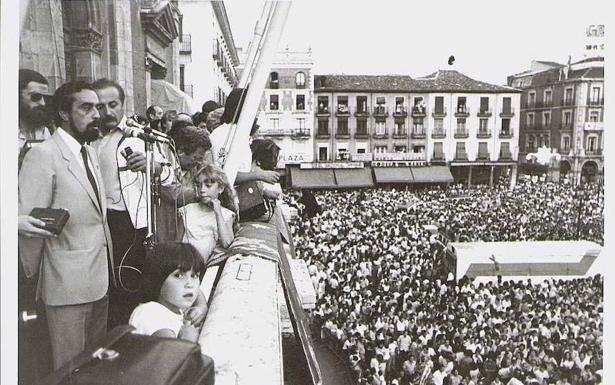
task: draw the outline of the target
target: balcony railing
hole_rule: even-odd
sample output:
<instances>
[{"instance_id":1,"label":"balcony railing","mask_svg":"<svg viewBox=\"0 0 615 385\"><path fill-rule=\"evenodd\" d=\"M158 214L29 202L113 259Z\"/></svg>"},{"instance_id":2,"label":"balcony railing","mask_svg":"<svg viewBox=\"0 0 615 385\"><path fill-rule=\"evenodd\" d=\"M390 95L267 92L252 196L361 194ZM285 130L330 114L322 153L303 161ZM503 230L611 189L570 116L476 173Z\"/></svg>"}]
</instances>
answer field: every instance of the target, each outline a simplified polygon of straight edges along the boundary
<instances>
[{"instance_id":1,"label":"balcony railing","mask_svg":"<svg viewBox=\"0 0 615 385\"><path fill-rule=\"evenodd\" d=\"M513 135L512 130L501 130L499 133L499 138L504 139L509 139L513 137Z\"/></svg>"},{"instance_id":2,"label":"balcony railing","mask_svg":"<svg viewBox=\"0 0 615 385\"><path fill-rule=\"evenodd\" d=\"M499 159L507 161L512 160L512 153L508 151L505 152L501 151L500 154Z\"/></svg>"},{"instance_id":3,"label":"balcony railing","mask_svg":"<svg viewBox=\"0 0 615 385\"><path fill-rule=\"evenodd\" d=\"M586 149L585 152L586 155L597 156L603 155L602 154L602 149L594 149L592 150Z\"/></svg>"},{"instance_id":4,"label":"balcony railing","mask_svg":"<svg viewBox=\"0 0 615 385\"><path fill-rule=\"evenodd\" d=\"M291 136L295 138L309 138L311 135L311 130L308 128L297 128L291 130Z\"/></svg>"},{"instance_id":5,"label":"balcony railing","mask_svg":"<svg viewBox=\"0 0 615 385\"><path fill-rule=\"evenodd\" d=\"M434 139L442 139L446 137L446 131L443 129L437 129L432 132L431 137Z\"/></svg>"},{"instance_id":6,"label":"balcony railing","mask_svg":"<svg viewBox=\"0 0 615 385\"><path fill-rule=\"evenodd\" d=\"M407 111L404 105L397 105L394 110L393 112L393 116L402 117L406 117L407 115Z\"/></svg>"},{"instance_id":7,"label":"balcony railing","mask_svg":"<svg viewBox=\"0 0 615 385\"><path fill-rule=\"evenodd\" d=\"M591 106L600 106L604 104L604 98L594 99L590 99L592 98L588 99L588 103L587 104Z\"/></svg>"},{"instance_id":8,"label":"balcony railing","mask_svg":"<svg viewBox=\"0 0 615 385\"><path fill-rule=\"evenodd\" d=\"M490 138L491 136L491 131L489 130L479 130L477 134L477 138Z\"/></svg>"},{"instance_id":9,"label":"balcony railing","mask_svg":"<svg viewBox=\"0 0 615 385\"><path fill-rule=\"evenodd\" d=\"M421 105L416 105L418 106L413 106L412 111L412 113L411 113L413 117L422 117L426 116L426 109L425 107Z\"/></svg>"},{"instance_id":10,"label":"balcony railing","mask_svg":"<svg viewBox=\"0 0 615 385\"><path fill-rule=\"evenodd\" d=\"M444 117L447 115L447 111L446 107L442 107L444 108L438 109L437 108L432 111L432 116L437 118L438 117Z\"/></svg>"},{"instance_id":11,"label":"balcony railing","mask_svg":"<svg viewBox=\"0 0 615 385\"><path fill-rule=\"evenodd\" d=\"M490 154L488 153L480 153L480 151L477 155L477 160L489 160L490 158Z\"/></svg>"},{"instance_id":12,"label":"balcony railing","mask_svg":"<svg viewBox=\"0 0 615 385\"><path fill-rule=\"evenodd\" d=\"M388 108L385 106L375 106L373 110L373 115L376 116L388 116Z\"/></svg>"},{"instance_id":13,"label":"balcony railing","mask_svg":"<svg viewBox=\"0 0 615 385\"><path fill-rule=\"evenodd\" d=\"M316 111L316 115L326 116L330 116L330 114L329 110L327 106L321 107L319 106Z\"/></svg>"},{"instance_id":14,"label":"balcony railing","mask_svg":"<svg viewBox=\"0 0 615 385\"><path fill-rule=\"evenodd\" d=\"M407 132L405 128L401 128L403 129L395 129L393 133L393 138L406 138L407 136Z\"/></svg>"},{"instance_id":15,"label":"balcony railing","mask_svg":"<svg viewBox=\"0 0 615 385\"><path fill-rule=\"evenodd\" d=\"M351 161L360 162L371 162L373 158L373 154L371 153L356 153L354 154L350 154L350 159Z\"/></svg>"},{"instance_id":16,"label":"balcony railing","mask_svg":"<svg viewBox=\"0 0 615 385\"><path fill-rule=\"evenodd\" d=\"M369 136L369 134L367 130L357 130L354 134L354 138L359 139L367 139Z\"/></svg>"},{"instance_id":17,"label":"balcony railing","mask_svg":"<svg viewBox=\"0 0 615 385\"><path fill-rule=\"evenodd\" d=\"M292 134L292 130L290 129L278 129L272 128L274 129L260 129L258 130L258 134L259 134L266 137L276 137L291 136Z\"/></svg>"},{"instance_id":18,"label":"balcony railing","mask_svg":"<svg viewBox=\"0 0 615 385\"><path fill-rule=\"evenodd\" d=\"M515 112L514 108L510 107L512 108L502 110L500 113L500 117L509 117L509 118L514 116Z\"/></svg>"},{"instance_id":19,"label":"balcony railing","mask_svg":"<svg viewBox=\"0 0 615 385\"><path fill-rule=\"evenodd\" d=\"M603 131L604 127L604 123L602 122L585 122L584 125L584 130L587 131Z\"/></svg>"},{"instance_id":20,"label":"balcony railing","mask_svg":"<svg viewBox=\"0 0 615 385\"><path fill-rule=\"evenodd\" d=\"M573 104L573 98L563 98L561 104L564 106L572 106Z\"/></svg>"},{"instance_id":21,"label":"balcony railing","mask_svg":"<svg viewBox=\"0 0 615 385\"><path fill-rule=\"evenodd\" d=\"M328 138L330 137L330 133L328 129L318 129L316 133L316 137L319 138Z\"/></svg>"},{"instance_id":22,"label":"balcony railing","mask_svg":"<svg viewBox=\"0 0 615 385\"><path fill-rule=\"evenodd\" d=\"M191 53L192 50L191 45L191 35L189 34L183 34L181 37L180 45L179 50L180 54L187 54Z\"/></svg>"},{"instance_id":23,"label":"balcony railing","mask_svg":"<svg viewBox=\"0 0 615 385\"><path fill-rule=\"evenodd\" d=\"M350 134L348 128L344 129L337 129L335 136L336 138L341 139L346 139L350 137Z\"/></svg>"},{"instance_id":24,"label":"balcony railing","mask_svg":"<svg viewBox=\"0 0 615 385\"><path fill-rule=\"evenodd\" d=\"M467 129L462 129L464 130L458 129L454 131L454 138L458 139L461 138L467 138L469 137L469 133Z\"/></svg>"},{"instance_id":25,"label":"balcony railing","mask_svg":"<svg viewBox=\"0 0 615 385\"><path fill-rule=\"evenodd\" d=\"M465 117L469 116L470 112L470 110L467 106L463 105L458 105L455 110L455 116L458 117Z\"/></svg>"},{"instance_id":26,"label":"balcony railing","mask_svg":"<svg viewBox=\"0 0 615 385\"><path fill-rule=\"evenodd\" d=\"M455 153L455 160L458 161L467 161L468 159L467 153L464 151L459 151Z\"/></svg>"},{"instance_id":27,"label":"balcony railing","mask_svg":"<svg viewBox=\"0 0 615 385\"><path fill-rule=\"evenodd\" d=\"M376 139L383 139L388 138L388 129L387 131L381 132L374 132L372 136Z\"/></svg>"},{"instance_id":28,"label":"balcony railing","mask_svg":"<svg viewBox=\"0 0 615 385\"><path fill-rule=\"evenodd\" d=\"M336 111L336 116L341 116L339 115L346 116L350 115L350 110L348 106L346 105L338 105Z\"/></svg>"},{"instance_id":29,"label":"balcony railing","mask_svg":"<svg viewBox=\"0 0 615 385\"><path fill-rule=\"evenodd\" d=\"M412 132L411 133L411 137L417 139L425 138L426 134L425 133L425 128L423 127L419 127L421 128L413 128Z\"/></svg>"},{"instance_id":30,"label":"balcony railing","mask_svg":"<svg viewBox=\"0 0 615 385\"><path fill-rule=\"evenodd\" d=\"M438 153L434 152L433 156L432 157L432 161L443 161L445 160L444 155L442 152Z\"/></svg>"},{"instance_id":31,"label":"balcony railing","mask_svg":"<svg viewBox=\"0 0 615 385\"><path fill-rule=\"evenodd\" d=\"M491 108L487 107L488 108L480 108L478 112L477 111L477 116L482 117L488 117L492 116L492 112Z\"/></svg>"},{"instance_id":32,"label":"balcony railing","mask_svg":"<svg viewBox=\"0 0 615 385\"><path fill-rule=\"evenodd\" d=\"M373 153L373 161L416 161L425 160L425 153L392 153L386 152L388 153Z\"/></svg>"},{"instance_id":33,"label":"balcony railing","mask_svg":"<svg viewBox=\"0 0 615 385\"><path fill-rule=\"evenodd\" d=\"M369 116L369 110L366 108L355 107L354 111L354 115L357 116Z\"/></svg>"}]
</instances>

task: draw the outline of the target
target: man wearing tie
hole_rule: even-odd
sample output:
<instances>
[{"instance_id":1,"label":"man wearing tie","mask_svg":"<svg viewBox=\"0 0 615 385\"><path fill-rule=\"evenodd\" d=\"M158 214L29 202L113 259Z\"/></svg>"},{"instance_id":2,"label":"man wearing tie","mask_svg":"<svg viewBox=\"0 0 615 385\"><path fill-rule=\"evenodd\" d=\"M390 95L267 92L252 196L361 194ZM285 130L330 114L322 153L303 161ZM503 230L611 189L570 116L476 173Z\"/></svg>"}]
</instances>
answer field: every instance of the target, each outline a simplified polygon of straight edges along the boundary
<instances>
[{"instance_id":1,"label":"man wearing tie","mask_svg":"<svg viewBox=\"0 0 615 385\"><path fill-rule=\"evenodd\" d=\"M106 220L106 202L105 191L96 153L87 143L98 138L98 97L91 86L83 82L69 82L60 87L53 96L56 123L59 127L49 140L31 149L25 156L19 176L19 215L27 215L34 207L67 209L70 217L61 232L56 237L34 238L20 235L19 242L20 253L26 274L30 277L38 273L37 297L45 304L55 370L69 361L84 349L92 347L106 334L109 281L109 267L112 263L111 240Z\"/></svg>"}]
</instances>

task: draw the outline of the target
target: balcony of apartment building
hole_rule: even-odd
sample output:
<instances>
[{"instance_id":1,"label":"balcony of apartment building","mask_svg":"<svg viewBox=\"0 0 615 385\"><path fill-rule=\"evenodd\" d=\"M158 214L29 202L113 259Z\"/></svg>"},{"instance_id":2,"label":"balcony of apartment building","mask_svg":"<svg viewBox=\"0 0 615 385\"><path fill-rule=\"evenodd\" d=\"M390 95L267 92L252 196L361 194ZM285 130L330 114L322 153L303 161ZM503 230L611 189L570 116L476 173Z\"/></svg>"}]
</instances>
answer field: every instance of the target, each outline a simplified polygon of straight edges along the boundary
<instances>
[{"instance_id":1,"label":"balcony of apartment building","mask_svg":"<svg viewBox=\"0 0 615 385\"><path fill-rule=\"evenodd\" d=\"M396 139L402 139L407 138L407 131L405 125L406 124L396 124L393 131L393 138Z\"/></svg>"},{"instance_id":2,"label":"balcony of apartment building","mask_svg":"<svg viewBox=\"0 0 615 385\"><path fill-rule=\"evenodd\" d=\"M432 113L432 117L437 118L441 118L446 117L447 113L447 111L446 107L436 105L433 110Z\"/></svg>"},{"instance_id":3,"label":"balcony of apartment building","mask_svg":"<svg viewBox=\"0 0 615 385\"><path fill-rule=\"evenodd\" d=\"M503 108L499 115L502 118L511 118L514 116L515 112L514 108L510 107L506 108Z\"/></svg>"},{"instance_id":4,"label":"balcony of apartment building","mask_svg":"<svg viewBox=\"0 0 615 385\"><path fill-rule=\"evenodd\" d=\"M470 114L470 108L465 105L458 105L455 110L455 116L458 117L468 117Z\"/></svg>"},{"instance_id":5,"label":"balcony of apartment building","mask_svg":"<svg viewBox=\"0 0 615 385\"><path fill-rule=\"evenodd\" d=\"M369 136L369 132L367 126L367 125L363 126L357 126L354 132L354 135L353 135L355 139L367 139Z\"/></svg>"},{"instance_id":6,"label":"balcony of apartment building","mask_svg":"<svg viewBox=\"0 0 615 385\"><path fill-rule=\"evenodd\" d=\"M329 128L328 126L324 127L323 126L319 126L316 131L316 138L319 139L329 139L330 137L330 133Z\"/></svg>"},{"instance_id":7,"label":"balcony of apartment building","mask_svg":"<svg viewBox=\"0 0 615 385\"><path fill-rule=\"evenodd\" d=\"M373 115L376 117L387 117L388 115L388 109L386 106L382 105L378 105L373 108Z\"/></svg>"},{"instance_id":8,"label":"balcony of apartment building","mask_svg":"<svg viewBox=\"0 0 615 385\"><path fill-rule=\"evenodd\" d=\"M320 104L320 102L316 110L316 116L330 116L330 112L328 106L329 105Z\"/></svg>"},{"instance_id":9,"label":"balcony of apartment building","mask_svg":"<svg viewBox=\"0 0 615 385\"><path fill-rule=\"evenodd\" d=\"M270 128L268 129L260 129L258 130L258 134L263 136L266 137L280 137L291 136L291 130L289 129L274 128Z\"/></svg>"},{"instance_id":10,"label":"balcony of apartment building","mask_svg":"<svg viewBox=\"0 0 615 385\"><path fill-rule=\"evenodd\" d=\"M445 158L442 148L434 148L434 149L431 160L433 162L444 162L445 160Z\"/></svg>"},{"instance_id":11,"label":"balcony of apartment building","mask_svg":"<svg viewBox=\"0 0 615 385\"><path fill-rule=\"evenodd\" d=\"M416 153L412 152L381 152L379 153L373 153L373 161L422 161L426 160L425 153L423 152Z\"/></svg>"},{"instance_id":12,"label":"balcony of apartment building","mask_svg":"<svg viewBox=\"0 0 615 385\"><path fill-rule=\"evenodd\" d=\"M335 114L337 116L350 116L350 110L347 104L338 104L336 109Z\"/></svg>"},{"instance_id":13,"label":"balcony of apartment building","mask_svg":"<svg viewBox=\"0 0 615 385\"><path fill-rule=\"evenodd\" d=\"M468 156L466 151L465 148L457 148L455 154L454 160L457 161L468 161Z\"/></svg>"},{"instance_id":14,"label":"balcony of apartment building","mask_svg":"<svg viewBox=\"0 0 615 385\"><path fill-rule=\"evenodd\" d=\"M604 104L604 98L588 98L587 103L590 106L603 106Z\"/></svg>"},{"instance_id":15,"label":"balcony of apartment building","mask_svg":"<svg viewBox=\"0 0 615 385\"><path fill-rule=\"evenodd\" d=\"M499 132L499 138L502 139L509 139L513 137L513 134L512 129L508 128L501 128Z\"/></svg>"},{"instance_id":16,"label":"balcony of apartment building","mask_svg":"<svg viewBox=\"0 0 615 385\"><path fill-rule=\"evenodd\" d=\"M405 106L401 104L399 104L395 106L395 108L393 112L393 116L398 117L407 117L407 111Z\"/></svg>"},{"instance_id":17,"label":"balcony of apartment building","mask_svg":"<svg viewBox=\"0 0 615 385\"><path fill-rule=\"evenodd\" d=\"M307 139L311 136L311 130L308 128L303 128L299 128L291 129L290 135L292 139L296 139L300 140Z\"/></svg>"},{"instance_id":18,"label":"balcony of apartment building","mask_svg":"<svg viewBox=\"0 0 615 385\"><path fill-rule=\"evenodd\" d=\"M585 122L583 126L584 131L597 132L603 131L604 129L604 122Z\"/></svg>"},{"instance_id":19,"label":"balcony of apartment building","mask_svg":"<svg viewBox=\"0 0 615 385\"><path fill-rule=\"evenodd\" d=\"M492 116L492 109L488 107L480 107L477 113L477 116L480 117L487 118Z\"/></svg>"},{"instance_id":20,"label":"balcony of apartment building","mask_svg":"<svg viewBox=\"0 0 615 385\"><path fill-rule=\"evenodd\" d=\"M411 116L414 117L425 117L426 115L426 109L424 105L418 104L420 105L415 105L412 107Z\"/></svg>"},{"instance_id":21,"label":"balcony of apartment building","mask_svg":"<svg viewBox=\"0 0 615 385\"><path fill-rule=\"evenodd\" d=\"M389 135L388 134L388 129L384 128L386 129L376 129L376 130L372 135L373 138L376 139L388 139Z\"/></svg>"},{"instance_id":22,"label":"balcony of apartment building","mask_svg":"<svg viewBox=\"0 0 615 385\"><path fill-rule=\"evenodd\" d=\"M350 161L357 162L371 162L373 159L373 154L371 153L353 153L355 154L350 154Z\"/></svg>"},{"instance_id":23,"label":"balcony of apartment building","mask_svg":"<svg viewBox=\"0 0 615 385\"><path fill-rule=\"evenodd\" d=\"M574 102L574 99L571 97L564 97L561 101L561 105L564 106L573 106Z\"/></svg>"},{"instance_id":24,"label":"balcony of apartment building","mask_svg":"<svg viewBox=\"0 0 615 385\"><path fill-rule=\"evenodd\" d=\"M180 40L179 49L179 53L182 54L191 54L192 51L191 36L190 34L182 34Z\"/></svg>"},{"instance_id":25,"label":"balcony of apartment building","mask_svg":"<svg viewBox=\"0 0 615 385\"><path fill-rule=\"evenodd\" d=\"M434 129L431 134L432 139L442 139L446 138L446 132L444 128L434 128Z\"/></svg>"},{"instance_id":26,"label":"balcony of apartment building","mask_svg":"<svg viewBox=\"0 0 615 385\"><path fill-rule=\"evenodd\" d=\"M354 108L354 116L357 117L368 117L369 115L369 111L367 107L365 106L360 106Z\"/></svg>"},{"instance_id":27,"label":"balcony of apartment building","mask_svg":"<svg viewBox=\"0 0 615 385\"><path fill-rule=\"evenodd\" d=\"M413 125L413 127L411 133L411 137L414 139L424 139L426 136L426 131L424 125Z\"/></svg>"},{"instance_id":28,"label":"balcony of apartment building","mask_svg":"<svg viewBox=\"0 0 615 385\"><path fill-rule=\"evenodd\" d=\"M478 132L477 133L477 138L482 139L492 138L491 137L491 130L488 128L479 128Z\"/></svg>"},{"instance_id":29,"label":"balcony of apartment building","mask_svg":"<svg viewBox=\"0 0 615 385\"><path fill-rule=\"evenodd\" d=\"M487 149L484 149L480 147L479 148L476 159L479 161L489 161L490 159L490 155Z\"/></svg>"},{"instance_id":30,"label":"balcony of apartment building","mask_svg":"<svg viewBox=\"0 0 615 385\"><path fill-rule=\"evenodd\" d=\"M512 153L511 153L509 148L507 147L503 147L500 149L499 160L504 161L511 161L512 159Z\"/></svg>"},{"instance_id":31,"label":"balcony of apartment building","mask_svg":"<svg viewBox=\"0 0 615 385\"><path fill-rule=\"evenodd\" d=\"M457 128L454 133L454 138L457 139L464 139L469 137L469 132L467 128L463 127L464 128Z\"/></svg>"},{"instance_id":32,"label":"balcony of apartment building","mask_svg":"<svg viewBox=\"0 0 615 385\"><path fill-rule=\"evenodd\" d=\"M349 139L350 137L350 135L348 127L339 127L336 129L335 138L338 139Z\"/></svg>"},{"instance_id":33,"label":"balcony of apartment building","mask_svg":"<svg viewBox=\"0 0 615 385\"><path fill-rule=\"evenodd\" d=\"M588 156L602 156L603 154L603 153L602 149L598 148L594 148L596 149L586 149L585 151L585 155Z\"/></svg>"}]
</instances>

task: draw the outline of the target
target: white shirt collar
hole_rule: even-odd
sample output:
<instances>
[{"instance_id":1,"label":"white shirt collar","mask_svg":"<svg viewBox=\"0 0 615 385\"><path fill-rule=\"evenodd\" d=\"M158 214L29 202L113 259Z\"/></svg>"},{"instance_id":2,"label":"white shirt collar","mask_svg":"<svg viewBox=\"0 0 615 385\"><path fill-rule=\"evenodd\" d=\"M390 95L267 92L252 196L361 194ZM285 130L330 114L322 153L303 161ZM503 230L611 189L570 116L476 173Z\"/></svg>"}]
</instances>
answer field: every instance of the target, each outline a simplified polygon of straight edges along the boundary
<instances>
[{"instance_id":1,"label":"white shirt collar","mask_svg":"<svg viewBox=\"0 0 615 385\"><path fill-rule=\"evenodd\" d=\"M82 145L72 136L60 127L57 130L58 133L69 148L73 153L78 160L82 159L80 153Z\"/></svg>"}]
</instances>

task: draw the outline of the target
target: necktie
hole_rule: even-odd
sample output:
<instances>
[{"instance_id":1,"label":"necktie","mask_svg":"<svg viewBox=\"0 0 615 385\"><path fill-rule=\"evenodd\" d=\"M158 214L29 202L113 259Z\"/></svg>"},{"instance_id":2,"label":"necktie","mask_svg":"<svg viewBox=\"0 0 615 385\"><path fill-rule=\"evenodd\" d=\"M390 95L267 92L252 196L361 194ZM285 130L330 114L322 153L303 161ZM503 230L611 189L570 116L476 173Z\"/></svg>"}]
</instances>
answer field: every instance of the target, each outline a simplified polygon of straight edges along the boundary
<instances>
[{"instance_id":1,"label":"necktie","mask_svg":"<svg viewBox=\"0 0 615 385\"><path fill-rule=\"evenodd\" d=\"M81 148L81 153L83 160L87 176L88 179L93 189L97 199L97 200L100 205L100 199L98 190L96 182L94 177L90 169L88 159L86 148L87 147L83 146Z\"/></svg>"}]
</instances>

